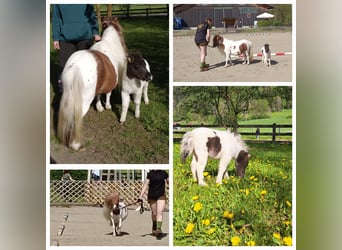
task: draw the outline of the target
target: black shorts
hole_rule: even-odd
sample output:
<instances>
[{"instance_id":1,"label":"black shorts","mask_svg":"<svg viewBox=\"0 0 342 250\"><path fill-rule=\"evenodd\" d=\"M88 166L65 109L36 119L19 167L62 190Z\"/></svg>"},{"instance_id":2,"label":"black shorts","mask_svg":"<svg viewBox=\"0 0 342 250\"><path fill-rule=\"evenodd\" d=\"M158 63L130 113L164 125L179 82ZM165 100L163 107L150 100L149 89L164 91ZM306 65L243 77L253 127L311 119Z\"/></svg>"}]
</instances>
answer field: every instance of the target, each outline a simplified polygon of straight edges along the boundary
<instances>
[{"instance_id":1,"label":"black shorts","mask_svg":"<svg viewBox=\"0 0 342 250\"><path fill-rule=\"evenodd\" d=\"M195 44L198 46L207 46L208 44L208 42L207 41L197 42L195 40Z\"/></svg>"}]
</instances>

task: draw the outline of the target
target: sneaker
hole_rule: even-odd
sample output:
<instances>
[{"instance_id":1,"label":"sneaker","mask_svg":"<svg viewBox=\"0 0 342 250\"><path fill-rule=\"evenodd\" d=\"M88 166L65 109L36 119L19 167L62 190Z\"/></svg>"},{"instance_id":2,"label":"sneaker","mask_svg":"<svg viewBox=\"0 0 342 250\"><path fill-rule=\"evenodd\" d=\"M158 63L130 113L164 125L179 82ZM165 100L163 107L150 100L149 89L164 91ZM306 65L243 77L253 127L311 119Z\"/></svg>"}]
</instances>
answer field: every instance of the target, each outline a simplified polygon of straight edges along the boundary
<instances>
[{"instance_id":1,"label":"sneaker","mask_svg":"<svg viewBox=\"0 0 342 250\"><path fill-rule=\"evenodd\" d=\"M207 66L203 67L200 67L200 72L207 71L209 70L209 67L205 67Z\"/></svg>"}]
</instances>

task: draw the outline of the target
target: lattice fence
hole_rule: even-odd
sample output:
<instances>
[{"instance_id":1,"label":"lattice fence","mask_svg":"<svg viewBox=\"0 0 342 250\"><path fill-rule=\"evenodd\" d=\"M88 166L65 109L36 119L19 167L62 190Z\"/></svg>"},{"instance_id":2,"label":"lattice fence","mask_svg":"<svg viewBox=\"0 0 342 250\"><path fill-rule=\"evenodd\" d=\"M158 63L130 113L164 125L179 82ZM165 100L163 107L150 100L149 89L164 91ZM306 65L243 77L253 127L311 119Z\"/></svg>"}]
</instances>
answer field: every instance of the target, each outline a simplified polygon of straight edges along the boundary
<instances>
[{"instance_id":1,"label":"lattice fence","mask_svg":"<svg viewBox=\"0 0 342 250\"><path fill-rule=\"evenodd\" d=\"M102 206L106 195L112 191L116 190L120 192L120 196L124 199L125 203L128 204L135 202L138 197L139 197L143 183L142 181L115 182L101 181L95 181L91 182L85 181L67 181L55 180L50 182L50 205L81 205ZM169 196L169 188L167 184L166 189L166 193L168 199Z\"/></svg>"}]
</instances>

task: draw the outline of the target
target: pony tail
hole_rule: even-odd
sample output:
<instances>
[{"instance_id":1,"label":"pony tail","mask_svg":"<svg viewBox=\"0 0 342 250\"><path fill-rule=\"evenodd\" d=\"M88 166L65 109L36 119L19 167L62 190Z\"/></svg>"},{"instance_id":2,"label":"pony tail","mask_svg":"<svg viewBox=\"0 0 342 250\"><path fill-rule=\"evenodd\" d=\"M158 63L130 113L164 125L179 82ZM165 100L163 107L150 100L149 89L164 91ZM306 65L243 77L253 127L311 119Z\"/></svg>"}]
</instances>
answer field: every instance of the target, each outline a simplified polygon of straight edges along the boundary
<instances>
[{"instance_id":1,"label":"pony tail","mask_svg":"<svg viewBox=\"0 0 342 250\"><path fill-rule=\"evenodd\" d=\"M187 157L193 153L194 146L193 143L192 137L190 132L187 132L183 137L181 143L181 162L184 163L185 163Z\"/></svg>"},{"instance_id":2,"label":"pony tail","mask_svg":"<svg viewBox=\"0 0 342 250\"><path fill-rule=\"evenodd\" d=\"M81 77L81 73L78 72L78 68L70 67L64 71L62 75L63 91L59 109L57 136L60 141L66 145L72 147L77 150L80 145L73 145L74 142L78 142L80 141L82 118L82 99L80 89L81 89L80 85L83 84Z\"/></svg>"}]
</instances>

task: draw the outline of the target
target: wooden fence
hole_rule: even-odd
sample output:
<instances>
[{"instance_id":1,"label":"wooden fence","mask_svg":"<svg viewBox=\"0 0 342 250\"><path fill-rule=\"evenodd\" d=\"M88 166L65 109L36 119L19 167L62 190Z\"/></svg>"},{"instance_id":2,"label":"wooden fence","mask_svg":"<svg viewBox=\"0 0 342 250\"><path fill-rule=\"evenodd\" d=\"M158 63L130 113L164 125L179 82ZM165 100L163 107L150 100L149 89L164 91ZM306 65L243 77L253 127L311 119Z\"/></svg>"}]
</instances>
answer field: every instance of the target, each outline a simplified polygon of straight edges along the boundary
<instances>
[{"instance_id":1,"label":"wooden fence","mask_svg":"<svg viewBox=\"0 0 342 250\"><path fill-rule=\"evenodd\" d=\"M82 180L69 181L55 180L50 180L50 205L77 205L98 206L102 206L104 202L105 196L113 190L117 190L120 194L126 204L134 203L136 201L140 194L143 183L142 181L111 182L105 181L92 181L90 182ZM170 186L166 185L166 191L167 199L169 196L169 187ZM147 198L145 197L145 203Z\"/></svg>"},{"instance_id":2,"label":"wooden fence","mask_svg":"<svg viewBox=\"0 0 342 250\"><path fill-rule=\"evenodd\" d=\"M145 17L152 16L168 16L169 14L169 9L167 4L165 7L152 8L126 9L120 9L112 10L112 16L126 17L135 16L147 16ZM100 10L101 16L107 16L107 10Z\"/></svg>"},{"instance_id":3,"label":"wooden fence","mask_svg":"<svg viewBox=\"0 0 342 250\"><path fill-rule=\"evenodd\" d=\"M257 125L238 125L239 134L243 136L248 136L249 138L244 140L247 142L270 143L268 142L277 143L292 144L292 124L284 125L279 125L275 124L267 125L263 124ZM199 125L187 124L182 125L177 123L173 125L173 135L174 142L179 142L184 134L186 132L195 128L200 127L207 127L216 129L217 128L222 128L222 126L216 125L202 125L204 124ZM259 129L259 133L257 135L257 129Z\"/></svg>"}]
</instances>

